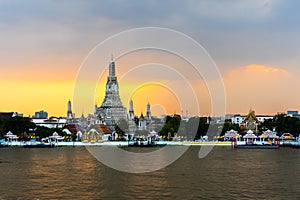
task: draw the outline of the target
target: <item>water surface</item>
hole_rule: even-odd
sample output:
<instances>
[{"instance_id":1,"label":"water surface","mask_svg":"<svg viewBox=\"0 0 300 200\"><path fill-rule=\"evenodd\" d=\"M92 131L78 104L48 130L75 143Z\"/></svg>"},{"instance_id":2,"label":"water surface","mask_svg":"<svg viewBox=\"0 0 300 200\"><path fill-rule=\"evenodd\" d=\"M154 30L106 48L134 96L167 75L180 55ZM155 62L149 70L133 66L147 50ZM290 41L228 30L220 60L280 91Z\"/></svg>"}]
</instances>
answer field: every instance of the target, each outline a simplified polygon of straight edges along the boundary
<instances>
[{"instance_id":1,"label":"water surface","mask_svg":"<svg viewBox=\"0 0 300 200\"><path fill-rule=\"evenodd\" d=\"M209 155L202 159L198 158L199 147L192 147L179 159L168 167L154 172L142 174L132 174L120 172L105 166L99 162L83 147L64 147L60 148L40 149L10 148L0 148L0 199L138 199L210 199L214 198L231 199L300 199L300 186L300 149L283 148L279 150L263 149L237 149L233 150L228 147L215 147Z\"/></svg>"}]
</instances>

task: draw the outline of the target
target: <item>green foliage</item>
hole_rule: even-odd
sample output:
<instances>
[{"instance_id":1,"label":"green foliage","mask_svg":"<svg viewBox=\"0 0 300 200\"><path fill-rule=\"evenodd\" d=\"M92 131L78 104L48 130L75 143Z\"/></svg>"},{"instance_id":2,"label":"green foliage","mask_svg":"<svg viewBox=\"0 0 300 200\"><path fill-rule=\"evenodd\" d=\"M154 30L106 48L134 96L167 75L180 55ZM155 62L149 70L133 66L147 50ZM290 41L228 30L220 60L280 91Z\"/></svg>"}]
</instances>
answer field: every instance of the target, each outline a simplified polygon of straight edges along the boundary
<instances>
[{"instance_id":1,"label":"green foliage","mask_svg":"<svg viewBox=\"0 0 300 200\"><path fill-rule=\"evenodd\" d=\"M206 123L207 119L205 118L197 117L193 117L189 119L189 120L186 124L186 135L188 139L199 139L203 136L207 134L207 132L209 125L210 124Z\"/></svg>"},{"instance_id":2,"label":"green foliage","mask_svg":"<svg viewBox=\"0 0 300 200\"><path fill-rule=\"evenodd\" d=\"M35 131L35 135L40 137L41 138L49 137L50 136L55 132L56 132L60 135L62 136L66 134L64 132L63 133L61 129L57 128L50 129L50 128L45 127L41 126L37 126L36 130Z\"/></svg>"},{"instance_id":3,"label":"green foliage","mask_svg":"<svg viewBox=\"0 0 300 200\"><path fill-rule=\"evenodd\" d=\"M272 119L265 120L264 122L260 124L259 129L261 131L269 129L272 130L275 128L276 132L280 135L284 133L290 133L295 137L299 135L300 131L300 119L295 117L286 116L285 114L278 114Z\"/></svg>"},{"instance_id":4,"label":"green foliage","mask_svg":"<svg viewBox=\"0 0 300 200\"><path fill-rule=\"evenodd\" d=\"M10 131L14 134L18 135L19 136L24 133L29 133L31 129L32 130L33 130L37 127L36 126L29 118L17 117L14 117L10 118L6 118L0 119L0 132L1 136L5 135L8 131Z\"/></svg>"},{"instance_id":5,"label":"green foliage","mask_svg":"<svg viewBox=\"0 0 300 200\"><path fill-rule=\"evenodd\" d=\"M181 120L181 118L178 114L173 116L168 116L167 115L165 124L160 131L160 135L165 137L166 138L171 139L175 134L176 132L179 136L183 136L189 139L198 139L202 136L206 135L209 126L210 125L206 123L207 118L191 117L188 121L188 122Z\"/></svg>"},{"instance_id":6,"label":"green foliage","mask_svg":"<svg viewBox=\"0 0 300 200\"><path fill-rule=\"evenodd\" d=\"M239 126L238 124L232 124L231 121L225 121L224 126L223 124L223 128L221 134L222 135L226 134L224 133L231 130L234 130L240 133L242 132L242 131Z\"/></svg>"},{"instance_id":7,"label":"green foliage","mask_svg":"<svg viewBox=\"0 0 300 200\"><path fill-rule=\"evenodd\" d=\"M178 132L179 127L181 123L181 117L178 115L175 115L171 116L167 116L166 119L165 123L161 130L160 131L160 135L166 138L172 139L170 138L175 136L173 135Z\"/></svg>"}]
</instances>

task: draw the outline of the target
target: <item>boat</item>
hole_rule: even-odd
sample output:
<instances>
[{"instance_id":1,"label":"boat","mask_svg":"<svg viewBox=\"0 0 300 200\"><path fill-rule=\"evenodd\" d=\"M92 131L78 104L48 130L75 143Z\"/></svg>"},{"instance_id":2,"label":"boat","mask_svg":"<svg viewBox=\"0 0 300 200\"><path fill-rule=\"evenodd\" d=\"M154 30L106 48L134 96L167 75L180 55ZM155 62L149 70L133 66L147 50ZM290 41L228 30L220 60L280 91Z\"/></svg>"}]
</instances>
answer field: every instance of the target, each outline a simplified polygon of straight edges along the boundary
<instances>
[{"instance_id":1,"label":"boat","mask_svg":"<svg viewBox=\"0 0 300 200\"><path fill-rule=\"evenodd\" d=\"M128 147L159 147L166 146L166 144L158 144L157 142L149 140L144 140L140 138L140 139L132 141L128 141Z\"/></svg>"},{"instance_id":2,"label":"boat","mask_svg":"<svg viewBox=\"0 0 300 200\"><path fill-rule=\"evenodd\" d=\"M245 145L238 145L234 146L234 148L241 149L279 149L279 145L265 145L251 144L247 144Z\"/></svg>"},{"instance_id":3,"label":"boat","mask_svg":"<svg viewBox=\"0 0 300 200\"><path fill-rule=\"evenodd\" d=\"M262 143L250 142L249 141L244 144L239 143L235 141L233 142L233 146L234 148L243 149L279 149L280 147L280 143L278 139L275 139L274 143L270 142L266 143Z\"/></svg>"},{"instance_id":4,"label":"boat","mask_svg":"<svg viewBox=\"0 0 300 200\"><path fill-rule=\"evenodd\" d=\"M25 148L47 148L54 147L54 144L50 143L38 142L33 142L35 143L32 142L28 142L30 143L26 143L22 146Z\"/></svg>"},{"instance_id":5,"label":"boat","mask_svg":"<svg viewBox=\"0 0 300 200\"><path fill-rule=\"evenodd\" d=\"M0 148L7 147L8 147L8 144L2 143L0 143Z\"/></svg>"},{"instance_id":6,"label":"boat","mask_svg":"<svg viewBox=\"0 0 300 200\"><path fill-rule=\"evenodd\" d=\"M0 140L0 148L4 147L8 147L8 143L6 142L4 141L6 140Z\"/></svg>"},{"instance_id":7,"label":"boat","mask_svg":"<svg viewBox=\"0 0 300 200\"><path fill-rule=\"evenodd\" d=\"M295 141L297 142L291 142L291 147L294 148L300 148L300 141Z\"/></svg>"}]
</instances>

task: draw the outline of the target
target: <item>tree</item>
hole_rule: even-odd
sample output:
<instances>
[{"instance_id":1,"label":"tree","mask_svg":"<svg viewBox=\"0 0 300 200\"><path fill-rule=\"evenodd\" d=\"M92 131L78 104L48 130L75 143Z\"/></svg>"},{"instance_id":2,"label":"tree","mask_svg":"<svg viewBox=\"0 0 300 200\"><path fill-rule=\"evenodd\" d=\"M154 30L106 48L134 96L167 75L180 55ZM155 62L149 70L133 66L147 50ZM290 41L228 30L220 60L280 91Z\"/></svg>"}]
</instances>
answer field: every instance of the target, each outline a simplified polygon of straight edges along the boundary
<instances>
[{"instance_id":1,"label":"tree","mask_svg":"<svg viewBox=\"0 0 300 200\"><path fill-rule=\"evenodd\" d=\"M58 128L50 128L42 126L37 126L36 130L35 131L36 136L39 136L41 138L49 137L50 136L55 132L57 132L59 135L64 136L67 134L63 132L62 129Z\"/></svg>"},{"instance_id":2,"label":"tree","mask_svg":"<svg viewBox=\"0 0 300 200\"><path fill-rule=\"evenodd\" d=\"M165 123L161 130L160 131L160 135L166 138L170 138L170 140L173 136L174 138L174 134L177 133L181 123L181 119L180 115L176 115L176 114L172 116L167 115L169 116L166 117Z\"/></svg>"},{"instance_id":3,"label":"tree","mask_svg":"<svg viewBox=\"0 0 300 200\"><path fill-rule=\"evenodd\" d=\"M223 128L221 134L222 135L226 134L224 133L231 130L234 130L238 132L241 132L241 130L238 124L234 124L228 121L225 121L224 126L223 124Z\"/></svg>"},{"instance_id":4,"label":"tree","mask_svg":"<svg viewBox=\"0 0 300 200\"><path fill-rule=\"evenodd\" d=\"M271 129L275 128L276 132L280 135L286 132L289 133L290 133L294 136L298 136L298 135L300 131L300 119L295 117L291 117L284 114L278 114L272 119L270 119L266 120L260 124L259 129L260 130L262 131L268 129L273 130Z\"/></svg>"},{"instance_id":5,"label":"tree","mask_svg":"<svg viewBox=\"0 0 300 200\"><path fill-rule=\"evenodd\" d=\"M29 118L25 117L14 117L10 118L6 118L0 119L0 132L2 135L2 136L8 132L9 131L10 131L19 136L20 136L24 133L28 133L33 131L36 127L36 126Z\"/></svg>"}]
</instances>

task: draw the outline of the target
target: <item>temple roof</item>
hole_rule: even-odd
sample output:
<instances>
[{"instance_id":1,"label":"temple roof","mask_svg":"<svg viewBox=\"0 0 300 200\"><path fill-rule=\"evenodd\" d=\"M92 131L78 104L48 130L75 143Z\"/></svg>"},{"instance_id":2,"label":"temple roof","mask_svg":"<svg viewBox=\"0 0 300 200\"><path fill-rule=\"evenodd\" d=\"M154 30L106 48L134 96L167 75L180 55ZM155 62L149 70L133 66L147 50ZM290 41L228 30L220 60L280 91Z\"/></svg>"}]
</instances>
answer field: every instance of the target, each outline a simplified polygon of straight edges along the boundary
<instances>
[{"instance_id":1,"label":"temple roof","mask_svg":"<svg viewBox=\"0 0 300 200\"><path fill-rule=\"evenodd\" d=\"M111 134L111 132L106 125L102 124L96 124L92 126L89 130L94 129L99 133L106 134Z\"/></svg>"},{"instance_id":2,"label":"temple roof","mask_svg":"<svg viewBox=\"0 0 300 200\"><path fill-rule=\"evenodd\" d=\"M67 129L73 134L77 134L78 131L84 132L84 130L77 124L68 124L62 129Z\"/></svg>"},{"instance_id":3,"label":"temple roof","mask_svg":"<svg viewBox=\"0 0 300 200\"><path fill-rule=\"evenodd\" d=\"M256 112L252 110L252 106L249 111L249 112L244 120L244 122L248 122L249 121L254 122L258 122L259 121L256 116L255 113Z\"/></svg>"}]
</instances>

